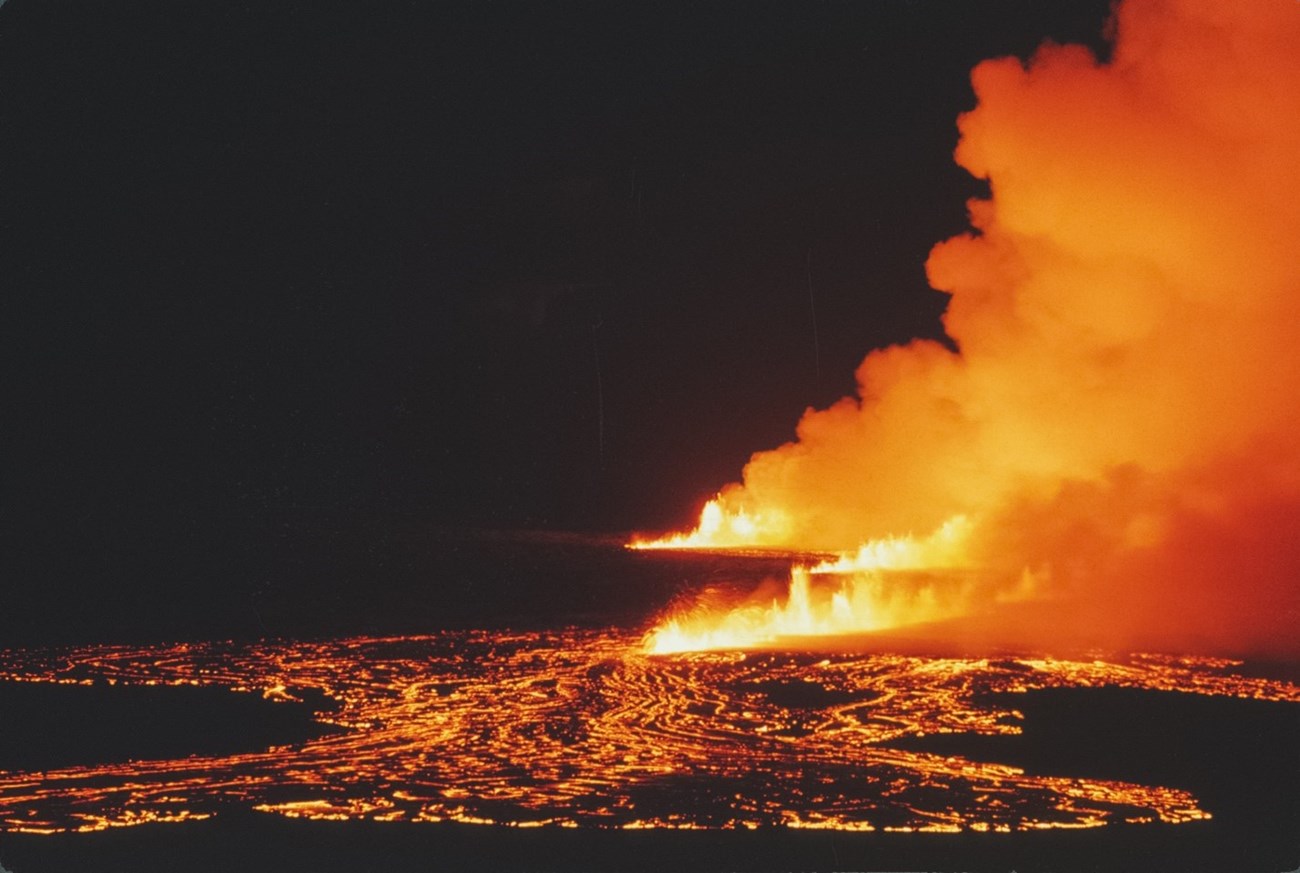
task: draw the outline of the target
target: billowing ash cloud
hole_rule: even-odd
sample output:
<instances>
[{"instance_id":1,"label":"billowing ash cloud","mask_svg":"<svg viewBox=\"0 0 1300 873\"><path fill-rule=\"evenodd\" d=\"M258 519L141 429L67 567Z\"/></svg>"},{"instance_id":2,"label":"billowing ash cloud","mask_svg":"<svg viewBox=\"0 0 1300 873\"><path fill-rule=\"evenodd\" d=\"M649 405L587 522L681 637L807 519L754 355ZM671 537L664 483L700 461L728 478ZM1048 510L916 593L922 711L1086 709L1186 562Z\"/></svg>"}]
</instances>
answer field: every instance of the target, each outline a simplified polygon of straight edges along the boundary
<instances>
[{"instance_id":1,"label":"billowing ash cloud","mask_svg":"<svg viewBox=\"0 0 1300 873\"><path fill-rule=\"evenodd\" d=\"M983 566L1033 570L1047 595L1072 605L1036 614L1032 626L1048 634L1076 631L1106 641L1246 649L1297 648L1291 637L1300 623L1300 262L1300 13L1294 1L1226 3L1216 0L1129 0L1115 11L1113 58L1102 64L1082 47L1046 45L1028 63L1002 58L981 63L971 75L978 106L959 119L958 163L990 184L992 197L969 204L973 231L935 246L926 266L932 285L952 295L944 322L958 352L928 341L872 352L857 371L861 395L804 415L795 442L755 456L722 500L728 511L783 518L777 541L798 547L849 548L870 537L932 530L959 512L974 520L973 550Z\"/></svg>"}]
</instances>

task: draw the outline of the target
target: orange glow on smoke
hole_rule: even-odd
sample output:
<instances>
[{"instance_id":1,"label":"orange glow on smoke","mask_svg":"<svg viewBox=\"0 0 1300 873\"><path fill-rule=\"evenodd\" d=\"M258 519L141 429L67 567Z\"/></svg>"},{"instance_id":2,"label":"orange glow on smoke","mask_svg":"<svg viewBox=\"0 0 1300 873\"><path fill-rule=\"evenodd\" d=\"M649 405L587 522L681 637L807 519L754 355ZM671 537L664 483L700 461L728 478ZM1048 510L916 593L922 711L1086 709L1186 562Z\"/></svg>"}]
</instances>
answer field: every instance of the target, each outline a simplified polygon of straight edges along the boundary
<instances>
[{"instance_id":1,"label":"orange glow on smoke","mask_svg":"<svg viewBox=\"0 0 1300 873\"><path fill-rule=\"evenodd\" d=\"M1031 594L1058 605L1034 619L1043 636L1103 637L1108 643L1167 644L1225 650L1296 650L1292 632L1300 620L1300 403L1300 272L1293 250L1300 231L1300 17L1293 2L1230 4L1202 0L1128 0L1115 10L1113 57L1102 63L1081 47L1045 44L1029 62L1006 58L982 62L971 74L977 106L959 119L958 164L990 184L991 198L969 203L972 231L936 245L926 265L931 284L952 296L943 322L958 352L928 340L871 352L857 371L858 395L803 415L794 442L752 456L742 478L708 504L695 531L642 546L835 551L845 556L825 606L809 606L821 569L797 569L783 603L747 604L668 617L650 638L713 647L785 634L842 632L837 595L854 603L852 630L881 627L880 601L890 601L886 567L854 568L848 555L926 552L903 532L941 530L950 518L965 517L960 566L974 574L965 581L930 585L911 616L900 606L887 619L894 626L968 612L996 638L998 605Z\"/></svg>"}]
</instances>

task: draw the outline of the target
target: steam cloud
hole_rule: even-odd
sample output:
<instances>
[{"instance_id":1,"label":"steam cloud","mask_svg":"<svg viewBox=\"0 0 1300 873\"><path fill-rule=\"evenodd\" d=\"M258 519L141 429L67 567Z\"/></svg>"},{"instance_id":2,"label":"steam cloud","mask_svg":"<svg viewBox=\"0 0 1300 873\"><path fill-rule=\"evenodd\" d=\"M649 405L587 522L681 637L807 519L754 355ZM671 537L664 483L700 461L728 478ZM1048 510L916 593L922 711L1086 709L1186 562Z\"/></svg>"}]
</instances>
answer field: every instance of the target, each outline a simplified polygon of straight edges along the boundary
<instances>
[{"instance_id":1,"label":"steam cloud","mask_svg":"<svg viewBox=\"0 0 1300 873\"><path fill-rule=\"evenodd\" d=\"M1300 275L1295 254L1300 227L1300 8L1293 1L1225 3L1220 0L1127 0L1110 21L1113 56L1103 64L1082 47L1045 44L1026 65L1015 58L984 61L971 74L978 107L959 118L958 164L990 183L992 198L969 203L972 231L935 246L926 265L931 284L951 295L944 324L958 351L925 340L870 353L857 372L860 396L803 416L793 443L755 455L721 502L729 512L782 515L781 544L805 548L848 549L870 537L932 530L959 512L972 520L975 557L1015 581L1027 567L1056 607L1027 616L1012 611L987 627L993 636L1074 633L1096 641L1234 650L1296 650L1300 611Z\"/></svg>"}]
</instances>

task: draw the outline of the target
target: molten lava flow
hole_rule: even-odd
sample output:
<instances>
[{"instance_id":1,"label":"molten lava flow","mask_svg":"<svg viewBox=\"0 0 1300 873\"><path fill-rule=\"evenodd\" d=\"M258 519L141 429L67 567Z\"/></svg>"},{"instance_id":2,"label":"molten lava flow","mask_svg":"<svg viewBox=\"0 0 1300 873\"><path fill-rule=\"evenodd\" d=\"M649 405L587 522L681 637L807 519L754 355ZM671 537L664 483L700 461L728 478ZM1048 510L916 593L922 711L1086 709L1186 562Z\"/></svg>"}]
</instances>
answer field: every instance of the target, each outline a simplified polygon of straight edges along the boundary
<instances>
[{"instance_id":1,"label":"molten lava flow","mask_svg":"<svg viewBox=\"0 0 1300 873\"><path fill-rule=\"evenodd\" d=\"M870 353L857 372L859 395L802 417L795 442L752 456L742 479L708 505L695 532L644 545L697 548L771 547L844 553L907 531L935 530L956 515L972 519L963 537L962 566L979 576L973 584L933 585L914 616L896 609L889 622L931 621L936 614L978 613L992 636L1017 622L999 616L999 605L1032 592L1061 604L1034 619L1045 639L1069 635L1115 644L1296 652L1300 611L1300 404L1300 263L1293 255L1300 224L1300 16L1291 2L1221 3L1210 0L1126 0L1115 8L1112 56L1102 62L1082 47L1045 44L1029 62L1003 58L980 63L971 76L978 105L959 119L958 163L989 184L991 197L969 203L972 231L935 246L926 265L931 284L952 296L943 321L953 347L925 340ZM741 644L779 634L839 632L848 610L857 629L880 627L878 594L862 595L852 581L831 581L828 605L818 606L818 572L795 572L784 603L745 604L667 620L652 639L673 647Z\"/></svg>"},{"instance_id":2,"label":"molten lava flow","mask_svg":"<svg viewBox=\"0 0 1300 873\"><path fill-rule=\"evenodd\" d=\"M813 827L860 831L991 831L1091 827L1113 822L1193 822L1215 814L1187 789L1029 771L982 756L990 747L971 741L968 755L918 750L925 737L1018 739L1025 719L1016 696L1041 689L1117 687L1300 704L1300 687L1286 681L1249 676L1235 660L1136 654L1097 659L915 657L895 654L757 652L647 657L630 632L605 629L543 633L460 631L428 636L264 643L248 646L218 643L149 647L112 646L2 653L0 681L217 686L282 702L312 689L337 705L315 717L341 730L300 743L241 753L73 766L41 772L0 771L0 832L54 833L203 819L235 808L305 819L485 823L517 827L662 828Z\"/></svg>"}]
</instances>

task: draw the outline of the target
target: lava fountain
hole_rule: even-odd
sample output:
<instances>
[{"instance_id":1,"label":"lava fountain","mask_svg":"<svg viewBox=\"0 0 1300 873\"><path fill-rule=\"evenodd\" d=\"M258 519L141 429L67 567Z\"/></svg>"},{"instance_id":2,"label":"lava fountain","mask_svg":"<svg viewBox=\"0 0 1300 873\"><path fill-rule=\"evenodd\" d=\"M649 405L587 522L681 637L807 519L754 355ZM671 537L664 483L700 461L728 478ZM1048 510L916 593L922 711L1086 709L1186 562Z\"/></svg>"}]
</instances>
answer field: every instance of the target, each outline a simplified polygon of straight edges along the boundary
<instances>
[{"instance_id":1,"label":"lava fountain","mask_svg":"<svg viewBox=\"0 0 1300 873\"><path fill-rule=\"evenodd\" d=\"M676 611L649 635L651 650L715 648L784 636L864 631L966 616L950 633L975 633L984 640L1077 637L1081 642L1227 651L1296 651L1293 630L1300 618L1300 546L1293 534L1300 520L1300 406L1300 276L1292 250L1300 224L1300 53L1300 19L1292 3L1225 4L1198 0L1133 0L1119 5L1110 24L1111 56L1102 61L1080 46L1044 44L1029 62L1006 58L982 62L971 74L978 105L959 119L958 163L989 185L990 197L969 202L971 231L935 246L926 265L931 284L951 296L943 321L952 346L925 340L871 352L857 370L858 394L802 416L794 442L753 456L737 482L705 506L695 531L632 544L633 548L774 548L841 553L832 566L795 568L784 599Z\"/></svg>"}]
</instances>

